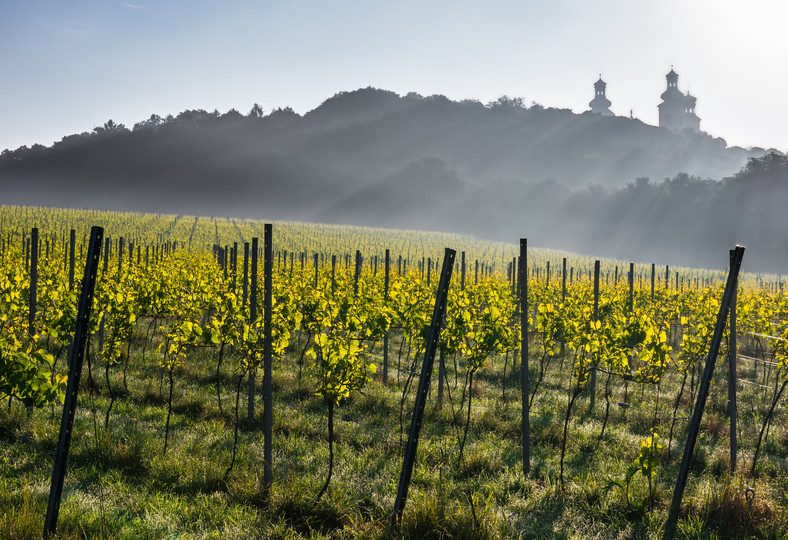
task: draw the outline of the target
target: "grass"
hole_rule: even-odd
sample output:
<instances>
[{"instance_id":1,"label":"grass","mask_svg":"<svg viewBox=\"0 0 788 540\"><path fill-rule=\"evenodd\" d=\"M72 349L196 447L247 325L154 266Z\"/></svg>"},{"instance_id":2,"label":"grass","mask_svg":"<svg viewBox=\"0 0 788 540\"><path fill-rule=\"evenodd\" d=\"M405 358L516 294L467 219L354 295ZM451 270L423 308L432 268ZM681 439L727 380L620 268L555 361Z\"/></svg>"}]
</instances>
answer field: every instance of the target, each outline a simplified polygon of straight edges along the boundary
<instances>
[{"instance_id":1,"label":"grass","mask_svg":"<svg viewBox=\"0 0 788 540\"><path fill-rule=\"evenodd\" d=\"M226 359L218 381L211 349L194 350L187 364L176 371L170 439L166 456L162 457L167 385L159 386L160 372L149 352L144 366L134 348L127 374L128 391L116 400L106 428L103 423L110 396L94 365L95 388L81 390L56 538L661 538L677 473L687 420L677 421L671 459L667 453L667 435L681 378L672 373L662 382L655 423L656 388L627 387L618 381L612 385L610 413L604 435L600 438L605 407L603 379L599 381L596 408L590 412L587 394L578 399L570 424L564 486L559 485L559 458L571 358L552 364L536 396L531 416L531 476L523 477L518 379L509 362L505 395L502 388L503 358L493 360L477 377L468 439L462 460L457 457L464 419L458 403L463 389L454 386L453 362L447 361L447 379L452 387L439 408L433 386L421 434L418 458L401 527L394 535L390 523L402 460L399 421L400 394L394 370L388 386L375 379L337 408L334 476L328 492L318 503L313 502L327 474L326 407L312 392L308 372L299 383L296 347L274 368L274 484L266 497L262 479L263 444L261 430L241 426L235 466L225 478L232 451L236 376L232 372L233 359ZM776 416L753 479L748 473L765 406L758 388L739 388L739 468L730 476L723 370L718 368L693 462L677 531L681 538L788 538L788 477L788 432ZM0 405L0 538L41 538L60 417L59 409L36 410L29 419L20 405ZM648 498L648 481L638 474L633 480L629 498L638 504L627 504L620 490L608 488L610 480L621 480L652 426L658 428L665 450L654 481L654 498ZM405 431L409 425L414 389L406 402ZM112 386L122 389L121 371L112 369ZM678 416L689 416L691 404L687 398L679 407ZM221 385L223 411L218 408L215 385ZM258 399L256 427L262 424L262 399ZM246 415L246 398L241 396L241 419ZM396 366L396 348L390 353Z\"/></svg>"}]
</instances>

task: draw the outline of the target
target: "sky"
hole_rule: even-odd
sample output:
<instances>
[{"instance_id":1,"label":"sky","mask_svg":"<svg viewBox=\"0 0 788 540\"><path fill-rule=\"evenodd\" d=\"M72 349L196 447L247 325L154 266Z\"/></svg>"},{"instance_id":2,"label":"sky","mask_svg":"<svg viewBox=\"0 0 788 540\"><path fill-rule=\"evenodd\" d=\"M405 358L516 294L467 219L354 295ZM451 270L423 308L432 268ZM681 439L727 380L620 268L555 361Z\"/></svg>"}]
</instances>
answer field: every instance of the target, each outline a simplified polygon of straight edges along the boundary
<instances>
[{"instance_id":1,"label":"sky","mask_svg":"<svg viewBox=\"0 0 788 540\"><path fill-rule=\"evenodd\" d=\"M615 114L635 117L651 125L658 122L657 106L671 66L679 74L678 89L695 95L702 130L735 146L788 149L788 68L788 39L784 36L788 5L784 0L484 0L155 0L2 0L0 16L0 150L38 143L48 146L67 135L89 131L111 119L128 127L155 114L164 116L192 109L248 112L256 102L266 111L289 106L302 115L337 93L371 86L405 94L412 91L425 96L440 94L454 100L473 99L488 103L503 95L523 98L524 102L584 112L593 96L593 84L601 74Z\"/></svg>"}]
</instances>

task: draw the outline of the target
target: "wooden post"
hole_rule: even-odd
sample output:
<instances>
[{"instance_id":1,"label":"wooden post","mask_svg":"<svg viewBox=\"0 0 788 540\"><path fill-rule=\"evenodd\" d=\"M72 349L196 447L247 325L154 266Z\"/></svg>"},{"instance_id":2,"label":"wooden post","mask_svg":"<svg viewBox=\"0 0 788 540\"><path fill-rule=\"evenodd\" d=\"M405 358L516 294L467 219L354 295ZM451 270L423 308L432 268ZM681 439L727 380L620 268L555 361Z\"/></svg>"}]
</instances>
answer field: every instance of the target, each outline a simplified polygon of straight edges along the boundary
<instances>
[{"instance_id":1,"label":"wooden post","mask_svg":"<svg viewBox=\"0 0 788 540\"><path fill-rule=\"evenodd\" d=\"M318 268L319 270L318 261L318 254L316 251L313 258L314 260L314 288L317 289L318 285Z\"/></svg>"},{"instance_id":2,"label":"wooden post","mask_svg":"<svg viewBox=\"0 0 788 540\"><path fill-rule=\"evenodd\" d=\"M519 280L519 276L517 273L518 264L517 266L517 257L513 257L511 264L511 274L510 283L512 288L512 292L513 296L517 297L520 285Z\"/></svg>"},{"instance_id":3,"label":"wooden post","mask_svg":"<svg viewBox=\"0 0 788 540\"><path fill-rule=\"evenodd\" d=\"M88 253L83 279L77 318L75 325L74 338L69 349L69 370L62 418L54 464L43 536L47 538L56 531L58 517L71 439L71 435L77 402L78 392L93 300L93 296L103 235L103 228L94 226L91 231Z\"/></svg>"},{"instance_id":4,"label":"wooden post","mask_svg":"<svg viewBox=\"0 0 788 540\"><path fill-rule=\"evenodd\" d=\"M465 274L466 270L465 257L465 251L462 251L461 254L461 280L460 284L461 290L465 291Z\"/></svg>"},{"instance_id":5,"label":"wooden post","mask_svg":"<svg viewBox=\"0 0 788 540\"><path fill-rule=\"evenodd\" d=\"M566 273L567 261L565 256L562 261L562 295L561 297L563 303L566 298L567 277ZM561 366L563 367L564 358L565 350L565 343L562 339L561 344L560 352L561 356Z\"/></svg>"},{"instance_id":6,"label":"wooden post","mask_svg":"<svg viewBox=\"0 0 788 540\"><path fill-rule=\"evenodd\" d=\"M600 261L596 260L594 264L594 294L593 317L595 322L599 320L598 306L599 302L599 289L600 267ZM591 370L589 379L590 397L589 412L593 411L595 407L596 395L596 366ZM595 362L599 360L596 358Z\"/></svg>"},{"instance_id":7,"label":"wooden post","mask_svg":"<svg viewBox=\"0 0 788 540\"><path fill-rule=\"evenodd\" d=\"M103 258L103 273L106 274L108 270L109 260L109 256L111 241L107 236L105 239L104 246L105 252Z\"/></svg>"},{"instance_id":8,"label":"wooden post","mask_svg":"<svg viewBox=\"0 0 788 540\"><path fill-rule=\"evenodd\" d=\"M737 461L737 349L737 308L736 310L737 299L738 279L734 283L729 310L729 333L730 337L728 354L729 358L728 373L728 409L730 424L730 471L731 475L735 474ZM730 250L730 266L734 265L735 250Z\"/></svg>"},{"instance_id":9,"label":"wooden post","mask_svg":"<svg viewBox=\"0 0 788 540\"><path fill-rule=\"evenodd\" d=\"M655 265L656 264L652 263L651 268L651 300L653 303L655 292Z\"/></svg>"},{"instance_id":10,"label":"wooden post","mask_svg":"<svg viewBox=\"0 0 788 540\"><path fill-rule=\"evenodd\" d=\"M711 378L722 338L728 311L731 304L744 252L744 246L736 246L730 267L728 278L720 307L705 366L698 390L696 403L690 424L675 489L663 538L670 539L675 537L679 511L688 475L690 462L694 450L709 389Z\"/></svg>"},{"instance_id":11,"label":"wooden post","mask_svg":"<svg viewBox=\"0 0 788 540\"><path fill-rule=\"evenodd\" d=\"M354 285L354 296L357 297L358 295L358 285L360 274L362 269L362 265L363 259L360 250L356 250L355 259Z\"/></svg>"},{"instance_id":12,"label":"wooden post","mask_svg":"<svg viewBox=\"0 0 788 540\"><path fill-rule=\"evenodd\" d=\"M121 273L122 268L124 253L124 238L119 236L118 243L118 248L117 253L118 265L117 270L119 276Z\"/></svg>"},{"instance_id":13,"label":"wooden post","mask_svg":"<svg viewBox=\"0 0 788 540\"><path fill-rule=\"evenodd\" d=\"M70 230L69 251L69 290L73 290L74 279L75 265L75 257L76 235L76 231L73 229Z\"/></svg>"},{"instance_id":14,"label":"wooden post","mask_svg":"<svg viewBox=\"0 0 788 540\"><path fill-rule=\"evenodd\" d=\"M335 274L336 270L336 256L334 253L332 256L331 283L331 287L332 297L334 295L336 284Z\"/></svg>"},{"instance_id":15,"label":"wooden post","mask_svg":"<svg viewBox=\"0 0 788 540\"><path fill-rule=\"evenodd\" d=\"M441 325L445 315L448 291L456 252L446 247L443 264L432 317L418 389L414 405L414 410L411 420L408 440L406 444L403 464L399 481L392 521L392 529L397 530L401 520L405 505L413 468L416 457L419 435L429 387L435 355L441 332Z\"/></svg>"}]
</instances>

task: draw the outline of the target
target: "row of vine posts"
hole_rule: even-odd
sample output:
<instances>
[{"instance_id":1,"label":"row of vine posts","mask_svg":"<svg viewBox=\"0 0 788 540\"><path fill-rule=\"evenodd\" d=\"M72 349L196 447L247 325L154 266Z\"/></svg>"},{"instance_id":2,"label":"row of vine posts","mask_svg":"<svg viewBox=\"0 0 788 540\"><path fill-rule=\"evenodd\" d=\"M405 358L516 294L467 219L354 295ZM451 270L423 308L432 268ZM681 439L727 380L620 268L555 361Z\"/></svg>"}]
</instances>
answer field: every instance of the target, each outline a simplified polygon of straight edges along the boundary
<instances>
[{"instance_id":1,"label":"row of vine posts","mask_svg":"<svg viewBox=\"0 0 788 540\"><path fill-rule=\"evenodd\" d=\"M69 450L79 384L87 337L90 314L104 232L101 227L92 227L74 335L68 351L68 379L44 530L44 538L55 533ZM681 502L715 363L726 322L729 321L731 339L735 340L737 280L744 251L744 247L738 246L730 252L730 268L688 432L664 537L671 538L675 533ZM447 298L456 252L446 247L435 301L407 443L404 452L403 461L392 520L392 526L395 530L401 521L417 451L419 435L442 325L446 314ZM272 369L271 334L273 254L272 245L272 224L264 224L264 334L263 381L264 493L268 494L273 481L272 458ZM519 260L513 261L511 276L516 288L521 326L520 375L522 398L522 456L524 477L530 476L530 395L528 335L528 278L527 239L520 239ZM736 467L736 348L734 340L729 348L728 383L731 439L730 443L731 469ZM246 297L247 260L251 254L250 320L256 320L258 238L253 238L251 250L245 245L244 262L244 301ZM30 240L29 262L31 284L30 305L30 333L35 315L38 245L38 230L33 228ZM248 414L250 424L254 416L256 364L248 367ZM596 321L599 290L599 261L595 262L594 275L594 317ZM75 236L71 230L69 265L70 287L73 287ZM388 379L388 332L384 336L383 359L383 382ZM390 261L390 251L386 249L384 295L388 299ZM595 396L594 388L596 369L590 371L591 399ZM632 303L633 268L630 263L630 310ZM356 252L356 279L360 272L361 258ZM461 283L465 281L465 255L463 251ZM563 295L566 289L566 262L564 258L563 281ZM119 244L119 264L123 264L122 238ZM440 358L439 377L443 376L443 362ZM652 264L652 295L655 272ZM332 259L332 275L336 260L335 255ZM237 248L233 248L233 257L237 256ZM317 272L317 253L314 265ZM108 252L105 256L105 267L108 259ZM666 283L669 275L666 267ZM439 380L439 392L443 386Z\"/></svg>"}]
</instances>

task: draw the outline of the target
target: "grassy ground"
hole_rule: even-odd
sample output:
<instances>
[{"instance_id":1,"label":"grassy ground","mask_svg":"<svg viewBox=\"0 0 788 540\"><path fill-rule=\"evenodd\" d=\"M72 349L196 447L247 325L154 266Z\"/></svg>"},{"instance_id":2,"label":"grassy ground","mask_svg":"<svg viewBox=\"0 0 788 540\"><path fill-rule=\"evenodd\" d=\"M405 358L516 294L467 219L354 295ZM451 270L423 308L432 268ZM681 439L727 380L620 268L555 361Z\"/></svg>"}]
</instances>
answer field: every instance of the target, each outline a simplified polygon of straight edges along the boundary
<instances>
[{"instance_id":1,"label":"grassy ground","mask_svg":"<svg viewBox=\"0 0 788 540\"><path fill-rule=\"evenodd\" d=\"M93 366L93 387L83 378L57 538L661 538L675 483L687 421L679 419L669 455L667 439L681 377L671 373L657 390L611 381L610 413L604 435L600 437L607 403L604 396L605 374L598 374L596 407L590 412L588 393L578 400L570 420L564 486L559 483L559 463L571 357L555 360L536 396L531 416L532 474L524 479L520 441L520 391L511 358L494 357L475 379L469 433L462 459L457 456L465 415L460 409L464 373L455 374L453 359L447 359L448 392L438 408L435 376L401 530L393 536L390 522L415 390L408 394L400 430L400 402L405 373L396 371L398 336L392 340L392 374L388 386L376 379L336 410L335 468L328 493L315 503L328 471L327 408L314 394L307 370L299 381L295 349L274 370L274 484L267 496L263 489L262 399L258 400L255 426L241 426L235 463L230 473L237 377L232 371L233 359L225 360L220 380L216 380L215 352L206 348L192 353L188 364L176 370L173 409L167 453L163 455L168 385L154 359L140 359L142 337L135 338L124 390L120 367L111 368L110 381L119 396L104 428L109 396L101 367ZM759 386L741 385L739 399L739 466L735 475L728 475L728 426L724 372L720 364L712 388L685 496L677 534L682 538L788 538L786 514L788 435L779 412L762 451L755 479L749 475L754 445L767 408ZM0 405L0 538L41 538L60 419L60 409L37 410L29 418L20 404ZM664 450L649 497L649 480L638 473L633 477L628 498L610 482L621 481L652 427L657 427ZM688 417L691 405L687 390L676 415ZM241 418L246 416L246 398L240 396ZM216 384L222 393L222 408L217 404ZM752 380L748 365L739 374Z\"/></svg>"}]
</instances>

